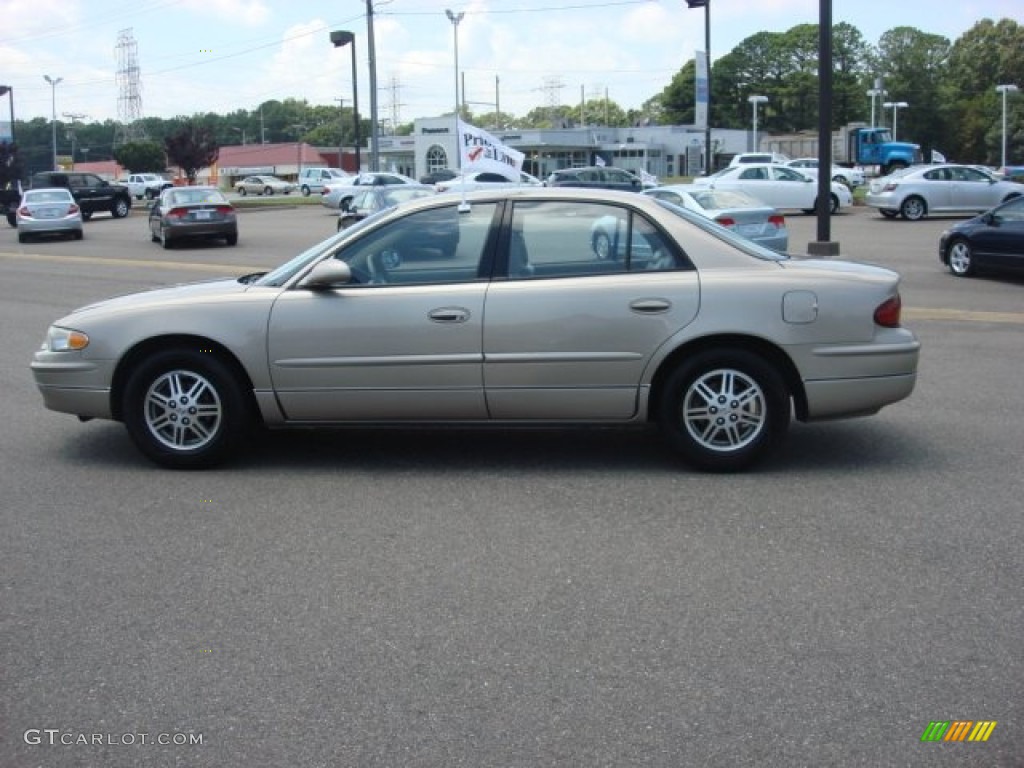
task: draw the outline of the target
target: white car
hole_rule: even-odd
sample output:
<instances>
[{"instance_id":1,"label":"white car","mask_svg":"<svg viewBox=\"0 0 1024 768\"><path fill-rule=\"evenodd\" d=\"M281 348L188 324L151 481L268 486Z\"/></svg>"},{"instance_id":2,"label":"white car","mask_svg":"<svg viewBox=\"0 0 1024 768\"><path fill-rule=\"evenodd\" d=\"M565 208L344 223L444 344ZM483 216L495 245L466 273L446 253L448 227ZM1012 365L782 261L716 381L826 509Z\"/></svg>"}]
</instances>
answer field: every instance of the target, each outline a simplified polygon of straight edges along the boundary
<instances>
[{"instance_id":1,"label":"white car","mask_svg":"<svg viewBox=\"0 0 1024 768\"><path fill-rule=\"evenodd\" d=\"M816 208L817 192L817 180L797 170L784 165L765 163L755 163L727 168L709 177L694 178L693 185L708 186L718 189L739 190L778 209L803 211L812 214ZM830 211L834 214L853 203L851 190L844 184L830 181Z\"/></svg>"},{"instance_id":2,"label":"white car","mask_svg":"<svg viewBox=\"0 0 1024 768\"><path fill-rule=\"evenodd\" d=\"M435 183L435 187L438 192L454 191L454 192L498 189L512 187L543 186L543 181L525 172L519 172L519 180L515 181L495 172L468 172L449 180Z\"/></svg>"},{"instance_id":3,"label":"white car","mask_svg":"<svg viewBox=\"0 0 1024 768\"><path fill-rule=\"evenodd\" d=\"M877 208L884 217L891 218L901 215L905 220L917 220L932 213L981 213L1001 203L1024 194L1024 185L997 179L975 167L953 164L912 166L872 181L865 199L867 205Z\"/></svg>"},{"instance_id":4,"label":"white car","mask_svg":"<svg viewBox=\"0 0 1024 768\"><path fill-rule=\"evenodd\" d=\"M864 185L866 180L863 170L856 168L846 168L833 164L830 173L832 181L843 183L852 189ZM789 167L795 168L817 179L819 163L818 158L799 158L784 163Z\"/></svg>"},{"instance_id":5,"label":"white car","mask_svg":"<svg viewBox=\"0 0 1024 768\"><path fill-rule=\"evenodd\" d=\"M788 156L779 153L769 152L746 152L737 154L730 160L729 167L733 167L755 163L769 163L786 164L789 160Z\"/></svg>"},{"instance_id":6,"label":"white car","mask_svg":"<svg viewBox=\"0 0 1024 768\"><path fill-rule=\"evenodd\" d=\"M354 187L389 185L396 184L410 184L419 185L418 181L402 174L387 172L365 172L324 184L322 189L321 205L334 210L340 209L343 201L352 197L355 191Z\"/></svg>"}]
</instances>

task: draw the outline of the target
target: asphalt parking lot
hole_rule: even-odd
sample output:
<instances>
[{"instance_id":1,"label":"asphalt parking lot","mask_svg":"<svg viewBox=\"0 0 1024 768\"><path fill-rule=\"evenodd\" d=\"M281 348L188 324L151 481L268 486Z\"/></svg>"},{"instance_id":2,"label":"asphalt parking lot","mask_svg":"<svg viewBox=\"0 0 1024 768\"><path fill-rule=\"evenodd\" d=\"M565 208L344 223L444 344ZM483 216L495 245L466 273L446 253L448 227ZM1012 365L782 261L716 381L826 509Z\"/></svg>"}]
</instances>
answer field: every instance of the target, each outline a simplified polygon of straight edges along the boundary
<instances>
[{"instance_id":1,"label":"asphalt parking lot","mask_svg":"<svg viewBox=\"0 0 1024 768\"><path fill-rule=\"evenodd\" d=\"M162 249L148 238L144 214L88 222L84 241L18 243L14 230L0 224L0 365L3 481L0 486L4 602L0 603L0 766L766 766L1020 766L1024 748L1024 597L1022 492L1024 429L1017 392L1024 341L1024 280L1006 278L956 279L940 268L937 235L956 218L901 222L857 208L831 220L842 256L889 266L903 274L904 321L924 342L918 388L910 398L866 419L794 427L780 455L748 475L718 476L689 472L646 433L410 431L282 434L262 439L245 462L198 474L157 470L135 452L121 426L46 412L26 367L50 322L75 306L138 288L270 268L334 232L334 215L317 205L240 214L240 244ZM985 743L928 743L920 739L932 721L997 721ZM803 252L815 235L814 217L788 216L792 252Z\"/></svg>"}]
</instances>

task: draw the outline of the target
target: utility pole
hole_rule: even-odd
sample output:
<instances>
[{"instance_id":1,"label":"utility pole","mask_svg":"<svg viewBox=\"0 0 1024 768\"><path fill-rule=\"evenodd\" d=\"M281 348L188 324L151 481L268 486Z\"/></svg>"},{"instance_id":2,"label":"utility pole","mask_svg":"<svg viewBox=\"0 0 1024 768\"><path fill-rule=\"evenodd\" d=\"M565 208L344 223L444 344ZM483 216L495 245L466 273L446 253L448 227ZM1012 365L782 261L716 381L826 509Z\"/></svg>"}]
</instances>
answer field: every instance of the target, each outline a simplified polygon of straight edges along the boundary
<instances>
[{"instance_id":1,"label":"utility pole","mask_svg":"<svg viewBox=\"0 0 1024 768\"><path fill-rule=\"evenodd\" d=\"M366 0L368 40L371 114L371 171L379 171L378 117L375 48L375 43L373 21L373 0Z\"/></svg>"},{"instance_id":2,"label":"utility pole","mask_svg":"<svg viewBox=\"0 0 1024 768\"><path fill-rule=\"evenodd\" d=\"M344 98L337 98L335 99L339 104L339 129L338 152L338 168L343 169L343 134L344 116L343 114Z\"/></svg>"},{"instance_id":3,"label":"utility pole","mask_svg":"<svg viewBox=\"0 0 1024 768\"><path fill-rule=\"evenodd\" d=\"M87 115L79 113L71 113L65 112L61 115L71 121L71 126L68 133L71 144L71 170L74 170L75 166L76 131L75 126L75 121L87 117Z\"/></svg>"}]
</instances>

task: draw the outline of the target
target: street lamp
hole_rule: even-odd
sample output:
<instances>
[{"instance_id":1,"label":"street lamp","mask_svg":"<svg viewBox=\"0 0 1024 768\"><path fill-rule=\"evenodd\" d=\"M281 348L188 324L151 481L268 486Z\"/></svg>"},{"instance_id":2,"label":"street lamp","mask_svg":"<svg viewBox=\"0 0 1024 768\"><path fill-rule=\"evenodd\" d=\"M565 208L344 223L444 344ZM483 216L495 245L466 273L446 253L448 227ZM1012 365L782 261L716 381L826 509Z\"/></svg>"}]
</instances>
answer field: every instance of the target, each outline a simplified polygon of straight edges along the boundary
<instances>
[{"instance_id":1,"label":"street lamp","mask_svg":"<svg viewBox=\"0 0 1024 768\"><path fill-rule=\"evenodd\" d=\"M1005 173L1007 165L1007 94L1019 90L1018 86L1014 84L1001 84L996 86L995 90L1002 94L1002 126L1001 167Z\"/></svg>"},{"instance_id":2,"label":"street lamp","mask_svg":"<svg viewBox=\"0 0 1024 768\"><path fill-rule=\"evenodd\" d=\"M461 153L459 150L459 137L458 122L460 114L459 82L458 41L458 25L464 17L464 12L454 13L449 9L445 10L446 15L453 25L454 41L454 58L455 68L454 72L455 96L455 135L456 140L455 149L455 167L457 171L461 166Z\"/></svg>"},{"instance_id":3,"label":"street lamp","mask_svg":"<svg viewBox=\"0 0 1024 768\"><path fill-rule=\"evenodd\" d=\"M349 31L340 30L330 32L330 39L335 48L340 48L351 43L352 61L351 67L352 71L353 114L354 130L355 168L356 175L360 173L360 156L361 144L357 88L357 72L355 34ZM341 161L339 156L339 167Z\"/></svg>"},{"instance_id":4,"label":"street lamp","mask_svg":"<svg viewBox=\"0 0 1024 768\"><path fill-rule=\"evenodd\" d=\"M688 9L703 8L705 13L705 49L706 65L707 101L706 105L707 115L705 130L705 175L710 176L713 171L713 164L711 138L711 62L710 39L710 0L686 0Z\"/></svg>"},{"instance_id":5,"label":"street lamp","mask_svg":"<svg viewBox=\"0 0 1024 768\"><path fill-rule=\"evenodd\" d=\"M747 100L753 105L752 144L752 152L758 152L757 132L758 126L758 104L768 103L768 97L763 95L750 95Z\"/></svg>"},{"instance_id":6,"label":"street lamp","mask_svg":"<svg viewBox=\"0 0 1024 768\"><path fill-rule=\"evenodd\" d=\"M908 103L904 101L900 101L898 102L887 102L883 103L883 108L892 108L893 112L892 129L892 136L894 141L896 140L897 126L897 110L909 107Z\"/></svg>"},{"instance_id":7,"label":"street lamp","mask_svg":"<svg viewBox=\"0 0 1024 768\"><path fill-rule=\"evenodd\" d=\"M44 79L51 84L52 96L52 152L53 170L58 170L57 157L56 117L55 102L55 91L56 87L63 79L62 77L52 78L48 75L44 75Z\"/></svg>"}]
</instances>

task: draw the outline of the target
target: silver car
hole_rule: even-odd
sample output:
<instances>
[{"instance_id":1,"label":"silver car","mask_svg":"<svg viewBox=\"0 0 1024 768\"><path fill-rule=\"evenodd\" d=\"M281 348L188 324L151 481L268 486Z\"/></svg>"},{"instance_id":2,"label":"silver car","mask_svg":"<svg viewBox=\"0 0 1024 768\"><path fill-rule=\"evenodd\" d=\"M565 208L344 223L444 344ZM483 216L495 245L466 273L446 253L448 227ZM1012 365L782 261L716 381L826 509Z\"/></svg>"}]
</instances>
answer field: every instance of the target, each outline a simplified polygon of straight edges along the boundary
<instances>
[{"instance_id":1,"label":"silver car","mask_svg":"<svg viewBox=\"0 0 1024 768\"><path fill-rule=\"evenodd\" d=\"M188 468L214 465L242 448L251 427L430 425L660 427L670 446L692 465L705 470L737 471L770 454L792 418L810 421L869 415L910 395L915 385L920 343L900 322L899 275L887 269L845 261L796 259L757 246L700 216L646 196L612 191L528 188L453 196L435 195L381 211L266 273L159 289L99 302L57 319L30 365L46 407L81 418L119 419L141 452L160 465ZM610 216L629 234L619 259L599 259L589 243L593 221Z\"/></svg>"},{"instance_id":2,"label":"silver car","mask_svg":"<svg viewBox=\"0 0 1024 768\"><path fill-rule=\"evenodd\" d=\"M738 190L721 190L689 185L662 185L642 193L676 205L704 216L762 246L781 252L786 252L788 248L788 232L784 215L776 209Z\"/></svg>"},{"instance_id":3,"label":"silver car","mask_svg":"<svg viewBox=\"0 0 1024 768\"><path fill-rule=\"evenodd\" d=\"M1013 182L998 180L988 173L971 166L951 164L910 167L871 181L865 203L876 208L884 217L893 218L900 216L907 220L918 220L930 214L955 213L981 213L1005 201L1024 194L1024 185Z\"/></svg>"},{"instance_id":4,"label":"silver car","mask_svg":"<svg viewBox=\"0 0 1024 768\"><path fill-rule=\"evenodd\" d=\"M25 243L30 236L59 234L69 235L78 240L83 238L83 219L81 211L69 190L61 188L44 188L25 191L16 212L16 224L19 243Z\"/></svg>"},{"instance_id":5,"label":"silver car","mask_svg":"<svg viewBox=\"0 0 1024 768\"><path fill-rule=\"evenodd\" d=\"M285 181L275 176L264 175L246 177L236 184L236 190L238 194L244 196L248 194L265 195L283 194L288 195L295 189L295 185L290 182Z\"/></svg>"}]
</instances>

